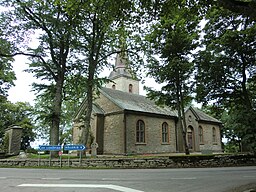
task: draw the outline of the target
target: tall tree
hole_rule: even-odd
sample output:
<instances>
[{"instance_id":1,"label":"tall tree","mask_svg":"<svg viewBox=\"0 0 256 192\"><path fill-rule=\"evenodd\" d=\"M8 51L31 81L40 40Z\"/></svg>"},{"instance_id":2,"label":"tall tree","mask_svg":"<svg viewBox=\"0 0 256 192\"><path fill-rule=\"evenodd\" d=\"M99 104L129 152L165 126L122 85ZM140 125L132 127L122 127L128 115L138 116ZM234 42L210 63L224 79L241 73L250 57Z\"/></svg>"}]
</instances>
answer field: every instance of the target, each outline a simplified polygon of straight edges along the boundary
<instances>
[{"instance_id":1,"label":"tall tree","mask_svg":"<svg viewBox=\"0 0 256 192\"><path fill-rule=\"evenodd\" d=\"M51 106L48 107L50 114L49 119L51 120L50 131L50 144L54 145L59 143L61 116L62 107L65 91L65 84L73 78L69 78L75 74L86 79L84 91L88 101L86 113L84 121L86 125L81 138L81 143L87 143L90 126L90 116L92 108L92 99L93 92L101 80L97 76L102 67L107 64L107 58L112 54L118 52L115 48L117 44L118 35L125 25L119 26L120 23L128 19L132 11L133 3L129 1L99 0L80 1L68 0L64 1L54 0L45 1L41 0L34 1L30 0L25 1L21 0L6 1L4 5L9 6L14 8L9 9L10 14L10 18L15 18L10 24L9 28L16 29L17 34L28 31L38 31L39 46L35 49L25 47L26 53L19 50L15 53L8 55L0 53L0 55L9 56L14 56L18 54L23 54L31 57L30 72L34 73L36 77L42 80L40 83L34 84L34 88L38 90L40 94L48 94L48 101L51 101ZM19 27L17 28L17 22Z\"/></svg>"},{"instance_id":2,"label":"tall tree","mask_svg":"<svg viewBox=\"0 0 256 192\"><path fill-rule=\"evenodd\" d=\"M255 21L247 17L242 16L220 8L212 7L207 16L207 23L204 29L205 34L203 43L205 46L205 50L200 51L197 63L198 72L197 73L197 96L198 100L206 103L209 101L215 101L216 104L225 108L235 116L236 125L243 134L239 134L244 141L248 144L255 139L255 102L254 97L255 91L253 88L255 84L256 60L255 56L256 46L256 39L255 35L256 29Z\"/></svg>"},{"instance_id":3,"label":"tall tree","mask_svg":"<svg viewBox=\"0 0 256 192\"><path fill-rule=\"evenodd\" d=\"M18 35L26 31L36 30L40 31L39 38L40 45L34 50L25 47L25 53L18 50L10 55L11 56L19 54L24 54L32 57L32 63L30 64L31 70L37 78L39 78L52 81L54 86L53 91L53 97L51 105L51 120L50 139L50 143L54 145L59 143L59 129L61 110L64 80L68 65L67 61L71 46L71 42L74 38L72 34L76 25L77 15L75 14L72 15L67 13L66 9L69 9L68 5L80 6L76 2L69 1L62 4L61 2L56 0L48 1L26 1L19 0L15 1L4 1L6 7L7 6L14 7L9 9L10 18L14 18L9 28L14 28ZM40 85L40 90L49 88L47 85L43 86ZM17 24L21 27L16 28Z\"/></svg>"},{"instance_id":4,"label":"tall tree","mask_svg":"<svg viewBox=\"0 0 256 192\"><path fill-rule=\"evenodd\" d=\"M160 9L159 16L153 25L150 34L146 37L149 43L148 49L149 63L148 68L149 72L148 75L154 78L157 83L163 83L164 85L159 92L148 87L149 92L148 96L159 101L159 102L172 107L178 111L179 125L179 133L182 134L185 153L189 155L189 150L186 137L186 122L184 116L184 109L191 100L192 83L191 78L193 70L193 64L190 57L193 51L197 46L197 41L199 37L198 27L199 19L195 13L196 9L194 9L191 1L165 1L160 5L158 5ZM157 55L161 58L156 59Z\"/></svg>"},{"instance_id":5,"label":"tall tree","mask_svg":"<svg viewBox=\"0 0 256 192\"><path fill-rule=\"evenodd\" d=\"M81 48L80 51L84 53L85 61L87 63L86 74L87 81L86 86L86 97L87 107L83 121L85 126L82 128L81 143L86 144L90 141L90 121L92 109L93 93L97 88L100 83L99 79L97 77L98 73L102 70L102 67L108 64L107 59L111 54L120 52L119 45L118 46L120 34L124 33L125 22L130 18L133 7L133 3L129 1L117 1L111 0L107 1L103 0L98 1L90 1L86 2L83 6L83 11L81 15L83 21L80 26L78 32L81 38L80 43Z\"/></svg>"}]
</instances>

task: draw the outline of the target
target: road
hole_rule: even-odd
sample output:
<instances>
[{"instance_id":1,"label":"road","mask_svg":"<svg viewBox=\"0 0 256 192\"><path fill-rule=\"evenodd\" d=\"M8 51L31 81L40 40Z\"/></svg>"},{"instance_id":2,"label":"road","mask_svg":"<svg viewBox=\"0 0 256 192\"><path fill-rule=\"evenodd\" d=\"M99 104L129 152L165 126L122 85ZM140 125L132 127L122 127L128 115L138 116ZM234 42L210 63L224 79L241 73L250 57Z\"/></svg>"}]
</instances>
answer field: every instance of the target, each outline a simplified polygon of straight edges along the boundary
<instances>
[{"instance_id":1,"label":"road","mask_svg":"<svg viewBox=\"0 0 256 192\"><path fill-rule=\"evenodd\" d=\"M116 169L112 170L108 169L100 170L74 169L50 169L0 168L0 185L1 192L85 192L223 192L239 186L251 183L256 183L256 166L251 167L216 168L198 168L176 169Z\"/></svg>"}]
</instances>

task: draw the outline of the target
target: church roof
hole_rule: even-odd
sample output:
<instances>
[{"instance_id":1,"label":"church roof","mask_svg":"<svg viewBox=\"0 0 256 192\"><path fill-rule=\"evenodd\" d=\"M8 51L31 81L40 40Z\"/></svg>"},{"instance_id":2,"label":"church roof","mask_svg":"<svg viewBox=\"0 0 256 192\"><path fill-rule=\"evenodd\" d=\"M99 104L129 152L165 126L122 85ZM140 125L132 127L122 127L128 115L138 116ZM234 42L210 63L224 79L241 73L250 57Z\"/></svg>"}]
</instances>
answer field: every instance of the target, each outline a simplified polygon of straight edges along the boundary
<instances>
[{"instance_id":1,"label":"church roof","mask_svg":"<svg viewBox=\"0 0 256 192\"><path fill-rule=\"evenodd\" d=\"M99 104L93 103L93 109L92 107L93 113L98 114L104 114L104 110L98 105Z\"/></svg>"},{"instance_id":2,"label":"church roof","mask_svg":"<svg viewBox=\"0 0 256 192\"><path fill-rule=\"evenodd\" d=\"M221 124L222 122L211 116L196 108L191 106L191 107L188 108L191 109L191 110L196 117L198 121L204 121L216 123L220 123Z\"/></svg>"},{"instance_id":3,"label":"church roof","mask_svg":"<svg viewBox=\"0 0 256 192\"><path fill-rule=\"evenodd\" d=\"M114 103L121 108L125 110L141 112L170 116L177 117L173 110L172 110L168 107L161 107L155 104L155 102L149 99L144 96L125 92L120 91L107 88L102 88L101 87L100 92Z\"/></svg>"}]
</instances>

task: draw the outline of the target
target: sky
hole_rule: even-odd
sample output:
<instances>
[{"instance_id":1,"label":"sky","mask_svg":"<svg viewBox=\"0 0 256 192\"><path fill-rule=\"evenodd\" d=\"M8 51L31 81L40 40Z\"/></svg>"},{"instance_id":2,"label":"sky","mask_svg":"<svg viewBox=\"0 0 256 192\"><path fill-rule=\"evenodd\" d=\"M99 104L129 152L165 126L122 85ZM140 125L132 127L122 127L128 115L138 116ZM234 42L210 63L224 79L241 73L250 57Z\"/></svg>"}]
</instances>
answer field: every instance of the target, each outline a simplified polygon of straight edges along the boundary
<instances>
[{"instance_id":1,"label":"sky","mask_svg":"<svg viewBox=\"0 0 256 192\"><path fill-rule=\"evenodd\" d=\"M8 98L11 102L15 103L16 102L28 102L31 104L33 104L33 100L35 99L35 96L33 92L31 92L31 85L35 79L35 77L33 77L33 74L25 72L24 70L28 68L28 64L26 64L27 60L25 56L17 56L15 57L15 61L13 64L13 69L15 72L15 73L17 80L14 81L15 85L14 87L10 88L9 92L7 93L9 94Z\"/></svg>"},{"instance_id":2,"label":"sky","mask_svg":"<svg viewBox=\"0 0 256 192\"><path fill-rule=\"evenodd\" d=\"M9 94L8 98L11 102L15 103L16 102L29 102L32 106L36 97L34 92L32 92L32 83L36 81L36 78L32 76L34 74L30 73L23 71L28 68L28 61L26 57L27 56L22 56L20 55L15 57L15 61L13 64L13 69L15 72L17 80L14 81L15 85L14 87L10 88L9 92L7 93ZM151 78L146 78L145 81L146 82L142 85L140 82L140 94L142 95L146 95L146 91L142 90L144 85L152 87L159 88L160 86ZM109 70L104 70L102 76L108 76L110 72Z\"/></svg>"}]
</instances>

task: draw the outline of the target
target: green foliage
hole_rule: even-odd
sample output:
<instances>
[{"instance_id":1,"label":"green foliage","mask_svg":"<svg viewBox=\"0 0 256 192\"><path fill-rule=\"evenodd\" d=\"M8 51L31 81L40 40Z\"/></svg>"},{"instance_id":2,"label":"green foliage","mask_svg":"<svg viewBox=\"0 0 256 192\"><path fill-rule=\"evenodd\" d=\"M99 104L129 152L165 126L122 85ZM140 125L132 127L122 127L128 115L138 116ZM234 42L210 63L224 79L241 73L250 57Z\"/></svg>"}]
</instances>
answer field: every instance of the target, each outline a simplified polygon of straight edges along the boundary
<instances>
[{"instance_id":1,"label":"green foliage","mask_svg":"<svg viewBox=\"0 0 256 192\"><path fill-rule=\"evenodd\" d=\"M3 139L6 127L7 128L13 125L17 125L23 128L22 138L21 145L21 149L23 150L27 149L30 145L30 142L34 142L36 134L33 131L34 127L32 123L32 118L31 113L33 109L28 103L19 102L14 104L8 101L7 101L0 103L0 109L1 107L0 114L0 128L1 133L0 138Z\"/></svg>"},{"instance_id":2,"label":"green foliage","mask_svg":"<svg viewBox=\"0 0 256 192\"><path fill-rule=\"evenodd\" d=\"M33 73L35 77L42 81L33 84L34 90L38 92L37 103L37 123L40 127L44 127L44 133L47 129L51 144L57 144L63 140L64 130L70 129L71 119L74 115L69 111L73 111L85 94L88 98L88 107L87 122L90 122L90 115L92 104L92 92L107 79L97 78L104 66L109 66L107 60L112 54L120 52L120 48L130 47L124 43L120 46L119 39L124 38L123 42L130 37L133 30L128 23L132 22L130 18L132 13L135 9L134 3L129 1L99 0L101 1L79 1L69 0L65 1L55 0L44 1L40 0L35 1L31 0L26 1L20 0L2 0L1 5L12 8L7 10L2 16L4 21L5 31L10 32L5 34L6 39L13 39L16 50L7 56L11 57L17 54L23 54L30 57L31 62L27 71ZM37 33L39 44L36 48L30 48L27 44L30 38L30 33ZM134 41L130 38L130 42ZM136 57L136 53L132 56ZM14 25L7 25L10 23Z\"/></svg>"},{"instance_id":3,"label":"green foliage","mask_svg":"<svg viewBox=\"0 0 256 192\"><path fill-rule=\"evenodd\" d=\"M0 54L0 97L7 96L7 91L8 91L10 87L14 85L14 82L12 81L16 80L16 78L14 72L13 73L11 62L14 60L11 58L2 57ZM10 53L11 49L11 45L10 44L7 40L0 37L0 42L1 46L0 49L0 53L4 53L6 54ZM0 36L2 33L0 28L0 30ZM4 98L0 98L0 100L2 99ZM0 21L1 23L1 18Z\"/></svg>"},{"instance_id":4,"label":"green foliage","mask_svg":"<svg viewBox=\"0 0 256 192\"><path fill-rule=\"evenodd\" d=\"M212 8L207 17L208 21L204 29L205 34L203 42L207 49L199 52L199 56L197 62L198 72L197 76L198 86L198 99L201 101L213 100L215 99L222 104L230 102L248 103L250 106L251 102L250 95L247 89L247 82L254 79L255 63L255 58L254 54L256 50L254 45L256 41L255 36L255 23L247 18L244 18L239 15L235 15L227 11L214 8Z\"/></svg>"},{"instance_id":5,"label":"green foliage","mask_svg":"<svg viewBox=\"0 0 256 192\"><path fill-rule=\"evenodd\" d=\"M37 150L33 148L27 148L26 151L27 154L37 154L38 156L38 150Z\"/></svg>"},{"instance_id":6,"label":"green foliage","mask_svg":"<svg viewBox=\"0 0 256 192\"><path fill-rule=\"evenodd\" d=\"M221 109L220 114L222 114L222 121L224 122L223 133L229 140L229 142L241 140L242 146L246 146L250 151L255 151L255 137L256 139L255 130L255 109L255 94L256 60L255 56L256 46L255 48L256 40L255 36L256 30L255 22L249 18L218 7L212 6L206 17L207 22L203 30L205 34L202 42L205 48L199 52L196 62L197 62L197 73L196 77L197 85L197 100L206 104L210 101L214 101L214 106L219 109Z\"/></svg>"},{"instance_id":7,"label":"green foliage","mask_svg":"<svg viewBox=\"0 0 256 192\"><path fill-rule=\"evenodd\" d=\"M2 146L4 147L0 150L3 152L8 152L9 142L9 135L5 135L3 141Z\"/></svg>"},{"instance_id":8,"label":"green foliage","mask_svg":"<svg viewBox=\"0 0 256 192\"><path fill-rule=\"evenodd\" d=\"M165 104L177 109L177 105L181 98L185 103L189 103L191 99L192 84L190 79L193 71L193 64L190 59L191 53L197 46L197 40L199 37L198 26L199 18L194 14L193 9L184 2L169 1L162 4L162 9L160 13L158 21L153 24L150 34L145 37L148 42L148 56L149 66L148 64L149 71L148 75L154 78L157 83L165 83L160 92L147 88L150 92L149 97L164 101L165 99ZM156 59L157 54L161 58Z\"/></svg>"},{"instance_id":9,"label":"green foliage","mask_svg":"<svg viewBox=\"0 0 256 192\"><path fill-rule=\"evenodd\" d=\"M236 140L232 140L228 142L227 142L224 147L224 151L227 153L237 153L241 152L241 149L240 142Z\"/></svg>"},{"instance_id":10,"label":"green foliage","mask_svg":"<svg viewBox=\"0 0 256 192\"><path fill-rule=\"evenodd\" d=\"M249 111L242 106L237 105L230 110L226 119L224 119L223 118L225 127L224 132L229 141L240 142L242 146L241 145L241 150L244 151L256 151L256 144L255 140L256 136L256 130L255 126L256 120L255 116L256 114L255 110L251 110Z\"/></svg>"},{"instance_id":11,"label":"green foliage","mask_svg":"<svg viewBox=\"0 0 256 192\"><path fill-rule=\"evenodd\" d=\"M189 1L174 1L164 1L159 4L157 14L157 18L152 25L148 35L145 38L147 42L147 48L146 53L148 57L148 76L153 77L157 83L164 84L161 89L161 91L157 91L151 88L146 88L149 92L148 97L158 101L158 103L167 105L178 111L178 116L180 124L179 129L182 133L186 154L190 154L186 142L186 123L184 119L184 109L188 103L190 103L192 99L192 92L194 83L191 79L194 66L191 59L193 51L198 47L199 31L199 25L200 18L195 14L198 10L193 7L193 2Z\"/></svg>"}]
</instances>

